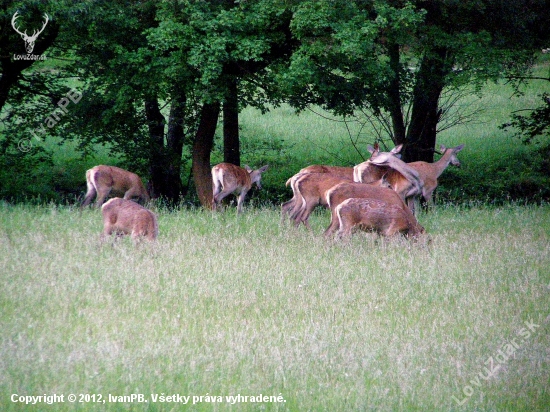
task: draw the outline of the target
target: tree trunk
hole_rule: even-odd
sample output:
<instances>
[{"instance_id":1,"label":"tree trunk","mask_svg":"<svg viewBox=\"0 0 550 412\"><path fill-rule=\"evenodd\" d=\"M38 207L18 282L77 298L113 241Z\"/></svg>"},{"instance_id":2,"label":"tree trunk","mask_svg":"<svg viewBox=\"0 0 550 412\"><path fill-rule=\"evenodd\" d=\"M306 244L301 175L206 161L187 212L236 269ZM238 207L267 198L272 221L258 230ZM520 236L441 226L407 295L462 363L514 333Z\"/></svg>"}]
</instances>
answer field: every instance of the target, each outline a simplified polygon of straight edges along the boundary
<instances>
[{"instance_id":1,"label":"tree trunk","mask_svg":"<svg viewBox=\"0 0 550 412\"><path fill-rule=\"evenodd\" d=\"M164 141L165 121L156 98L148 99L145 103L145 111L149 129L150 145L150 153L149 162L150 176L149 189L151 197L156 198L162 197L172 204L176 204L180 199L183 189L180 173L184 137L183 122L186 99L184 95L173 96L165 145Z\"/></svg>"},{"instance_id":2,"label":"tree trunk","mask_svg":"<svg viewBox=\"0 0 550 412\"><path fill-rule=\"evenodd\" d=\"M390 82L388 90L389 104L389 110L392 121L393 133L393 141L395 145L403 144L406 140L406 129L403 115L400 89L401 77L401 70L399 45L395 43L391 43L388 47L388 51L390 59L390 65L393 71L393 77Z\"/></svg>"},{"instance_id":3,"label":"tree trunk","mask_svg":"<svg viewBox=\"0 0 550 412\"><path fill-rule=\"evenodd\" d=\"M220 105L217 101L216 103L206 103L202 106L199 124L195 137L192 150L192 168L194 180L199 200L202 206L211 210L212 204L212 184L210 160L210 156L213 144L214 136L220 111Z\"/></svg>"},{"instance_id":4,"label":"tree trunk","mask_svg":"<svg viewBox=\"0 0 550 412\"><path fill-rule=\"evenodd\" d=\"M167 184L171 187L166 189L171 195L165 194L173 202L179 201L179 197L186 194L187 188L184 189L181 178L182 155L185 136L183 126L184 119L187 100L185 94L177 92L173 97L169 118L166 147L168 161L166 165L166 170Z\"/></svg>"},{"instance_id":5,"label":"tree trunk","mask_svg":"<svg viewBox=\"0 0 550 412\"><path fill-rule=\"evenodd\" d=\"M240 167L240 144L239 140L238 105L238 81L236 77L232 77L228 82L228 94L223 105L223 130L224 152L224 162L232 163Z\"/></svg>"},{"instance_id":6,"label":"tree trunk","mask_svg":"<svg viewBox=\"0 0 550 412\"><path fill-rule=\"evenodd\" d=\"M164 135L165 119L162 114L156 97L151 97L145 100L145 111L149 134L149 166L150 180L148 186L149 193L153 199L162 196L164 181L163 167L164 161Z\"/></svg>"},{"instance_id":7,"label":"tree trunk","mask_svg":"<svg viewBox=\"0 0 550 412\"><path fill-rule=\"evenodd\" d=\"M407 162L420 161L433 162L437 130L437 125L441 116L441 111L438 104L441 93L445 85L445 78L450 69L448 52L446 48L441 48L434 51L431 57L424 57L421 62L413 94L411 122L408 129L406 142L403 153L403 160Z\"/></svg>"}]
</instances>

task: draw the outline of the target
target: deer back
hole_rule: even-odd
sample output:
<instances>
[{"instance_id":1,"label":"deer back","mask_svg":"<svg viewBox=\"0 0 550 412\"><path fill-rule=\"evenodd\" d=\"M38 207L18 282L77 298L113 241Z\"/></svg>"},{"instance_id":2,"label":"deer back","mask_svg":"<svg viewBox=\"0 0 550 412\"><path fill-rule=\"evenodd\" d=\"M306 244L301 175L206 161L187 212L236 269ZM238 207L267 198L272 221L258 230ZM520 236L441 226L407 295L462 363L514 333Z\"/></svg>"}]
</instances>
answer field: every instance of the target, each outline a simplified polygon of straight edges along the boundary
<instances>
[{"instance_id":1,"label":"deer back","mask_svg":"<svg viewBox=\"0 0 550 412\"><path fill-rule=\"evenodd\" d=\"M132 201L120 198L113 198L102 205L102 212L105 232L113 230L127 234L131 234L137 236L144 236L152 240L156 238L158 234L158 224L156 215L151 211Z\"/></svg>"},{"instance_id":2,"label":"deer back","mask_svg":"<svg viewBox=\"0 0 550 412\"><path fill-rule=\"evenodd\" d=\"M247 190L251 189L252 183L249 171L239 166L229 163L220 163L214 167L212 172L214 177L220 181L225 189L233 191L240 191L244 188Z\"/></svg>"},{"instance_id":3,"label":"deer back","mask_svg":"<svg viewBox=\"0 0 550 412\"><path fill-rule=\"evenodd\" d=\"M353 178L353 167L332 166L320 165L310 165L300 170L299 173L321 173L330 174L338 176L352 180Z\"/></svg>"}]
</instances>

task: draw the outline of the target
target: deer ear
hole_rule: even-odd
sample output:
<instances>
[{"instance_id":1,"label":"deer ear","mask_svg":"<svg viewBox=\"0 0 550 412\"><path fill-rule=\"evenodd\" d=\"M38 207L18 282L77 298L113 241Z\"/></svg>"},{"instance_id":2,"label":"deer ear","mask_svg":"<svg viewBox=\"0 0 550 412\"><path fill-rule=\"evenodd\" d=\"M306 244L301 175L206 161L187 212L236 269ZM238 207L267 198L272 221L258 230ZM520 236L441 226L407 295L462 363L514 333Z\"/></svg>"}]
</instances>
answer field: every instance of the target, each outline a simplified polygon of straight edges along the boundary
<instances>
[{"instance_id":1,"label":"deer ear","mask_svg":"<svg viewBox=\"0 0 550 412\"><path fill-rule=\"evenodd\" d=\"M374 153L375 149L376 150L373 146L369 144L368 146L367 144L367 149L371 154Z\"/></svg>"},{"instance_id":2,"label":"deer ear","mask_svg":"<svg viewBox=\"0 0 550 412\"><path fill-rule=\"evenodd\" d=\"M440 150L441 152L445 152L446 151L446 147L442 144L440 144Z\"/></svg>"},{"instance_id":3,"label":"deer ear","mask_svg":"<svg viewBox=\"0 0 550 412\"><path fill-rule=\"evenodd\" d=\"M251 173L253 171L249 166L245 164L243 167L248 173Z\"/></svg>"},{"instance_id":4,"label":"deer ear","mask_svg":"<svg viewBox=\"0 0 550 412\"><path fill-rule=\"evenodd\" d=\"M399 153L402 149L403 148L403 144L397 146L393 149L392 149L390 153L395 154Z\"/></svg>"},{"instance_id":5,"label":"deer ear","mask_svg":"<svg viewBox=\"0 0 550 412\"><path fill-rule=\"evenodd\" d=\"M456 153L463 149L464 148L464 144L460 145L454 148L455 153Z\"/></svg>"},{"instance_id":6,"label":"deer ear","mask_svg":"<svg viewBox=\"0 0 550 412\"><path fill-rule=\"evenodd\" d=\"M268 169L269 165L265 165L258 169L259 172L262 173L266 171Z\"/></svg>"}]
</instances>

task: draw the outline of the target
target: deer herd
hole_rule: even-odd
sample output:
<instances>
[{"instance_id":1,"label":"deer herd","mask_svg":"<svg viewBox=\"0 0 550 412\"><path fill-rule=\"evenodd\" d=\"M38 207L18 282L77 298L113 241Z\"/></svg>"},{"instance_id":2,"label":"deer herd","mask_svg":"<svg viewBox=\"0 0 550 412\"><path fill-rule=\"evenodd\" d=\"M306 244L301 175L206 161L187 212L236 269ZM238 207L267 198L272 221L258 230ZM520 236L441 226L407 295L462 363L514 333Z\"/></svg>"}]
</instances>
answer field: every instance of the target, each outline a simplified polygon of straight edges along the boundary
<instances>
[{"instance_id":1,"label":"deer herd","mask_svg":"<svg viewBox=\"0 0 550 412\"><path fill-rule=\"evenodd\" d=\"M338 238L349 238L354 228L371 231L383 236L402 234L410 238L416 238L426 232L415 217L417 205L421 198L431 206L433 193L438 184L438 178L449 165L460 166L457 154L465 145L449 148L440 145L442 157L434 163L418 162L405 163L400 158L401 145L388 152L381 152L378 145L367 147L371 155L370 159L353 167L314 165L303 168L286 182L293 192L293 197L281 206L282 220L289 219L297 226L303 225L310 229L308 218L319 204L331 210L331 221L324 234L328 237L337 232ZM105 239L113 233L117 235L130 234L135 243L142 239L155 240L158 234L157 215L132 200L136 199L143 203L151 198L138 175L116 167L100 165L86 171L87 192L80 209L89 205L96 195L95 205L102 210L104 228L101 238ZM212 210L217 210L222 200L230 194L237 195L237 213L242 213L244 199L254 183L261 189L261 175L268 169L267 165L255 170L245 164L244 168L228 163L220 163L212 168ZM115 197L103 204L108 194L119 194L124 198Z\"/></svg>"}]
</instances>

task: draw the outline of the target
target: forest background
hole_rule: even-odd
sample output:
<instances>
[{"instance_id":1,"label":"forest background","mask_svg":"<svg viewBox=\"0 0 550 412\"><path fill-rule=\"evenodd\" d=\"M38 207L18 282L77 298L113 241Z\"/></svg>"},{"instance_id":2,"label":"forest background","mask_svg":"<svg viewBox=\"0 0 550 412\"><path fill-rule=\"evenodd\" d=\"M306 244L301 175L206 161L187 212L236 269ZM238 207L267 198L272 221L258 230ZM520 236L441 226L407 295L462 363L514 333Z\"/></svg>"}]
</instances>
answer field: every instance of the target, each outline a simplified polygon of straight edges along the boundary
<instances>
[{"instance_id":1,"label":"forest background","mask_svg":"<svg viewBox=\"0 0 550 412\"><path fill-rule=\"evenodd\" d=\"M438 198L455 202L477 200L500 203L512 199L543 201L550 197L548 127L550 123L550 74L547 54L541 53L549 43L548 1L284 1L280 0L224 1L5 1L1 2L0 157L0 197L8 201L77 202L85 190L85 170L99 163L115 164L141 174L153 196L171 204L188 203L210 205L211 192L210 167L221 161L254 166L270 163L262 194L253 192L252 198L276 204L290 195L283 182L302 167L315 162L353 166L369 156L365 145L379 142L385 149L403 143L405 161L436 160L440 143L464 143L463 169L445 172ZM21 33L38 33L30 55Z\"/></svg>"}]
</instances>

